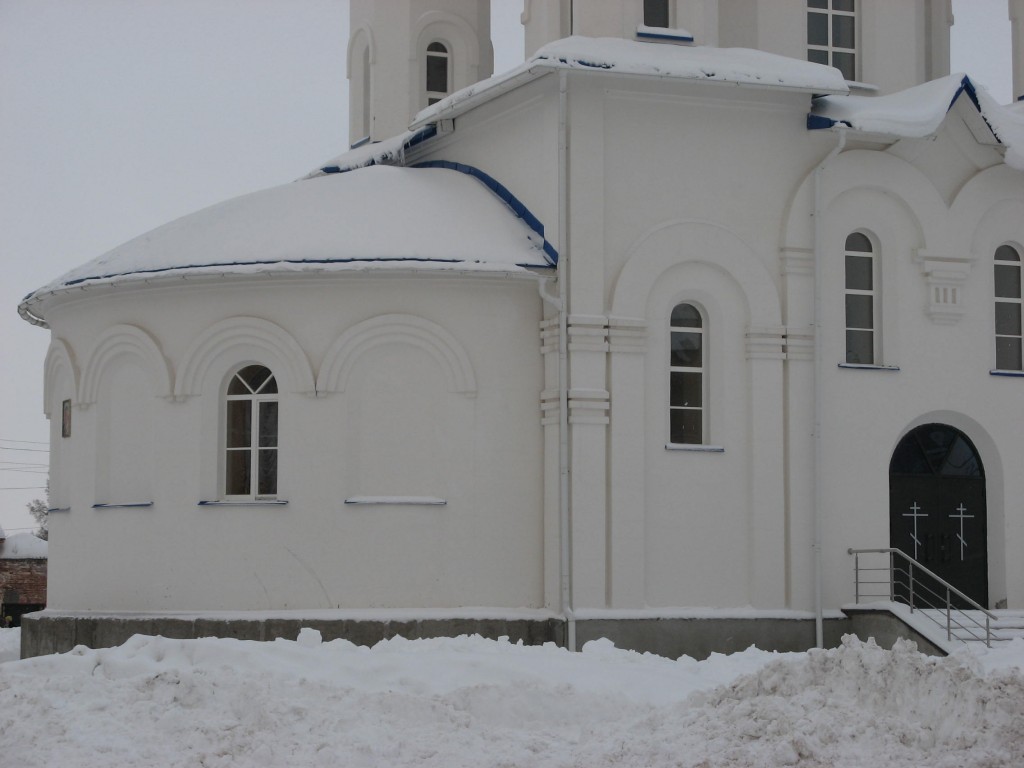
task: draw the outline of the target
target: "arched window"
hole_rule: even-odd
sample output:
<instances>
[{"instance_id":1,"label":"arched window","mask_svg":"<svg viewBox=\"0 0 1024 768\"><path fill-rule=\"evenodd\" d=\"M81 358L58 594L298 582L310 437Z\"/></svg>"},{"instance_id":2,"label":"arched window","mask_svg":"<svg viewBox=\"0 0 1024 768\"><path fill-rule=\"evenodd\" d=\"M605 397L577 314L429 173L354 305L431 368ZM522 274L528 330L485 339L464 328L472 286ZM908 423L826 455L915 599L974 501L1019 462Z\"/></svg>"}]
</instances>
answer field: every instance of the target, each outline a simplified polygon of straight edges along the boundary
<instances>
[{"instance_id":1,"label":"arched window","mask_svg":"<svg viewBox=\"0 0 1024 768\"><path fill-rule=\"evenodd\" d=\"M278 389L273 373L262 365L248 365L235 373L229 381L226 396L225 463L225 492L227 496L243 496L249 498L273 498L277 493L278 443Z\"/></svg>"},{"instance_id":2,"label":"arched window","mask_svg":"<svg viewBox=\"0 0 1024 768\"><path fill-rule=\"evenodd\" d=\"M644 0L643 7L643 25L650 27L670 28L670 20L670 15L669 0Z\"/></svg>"},{"instance_id":3,"label":"arched window","mask_svg":"<svg viewBox=\"0 0 1024 768\"><path fill-rule=\"evenodd\" d=\"M1022 278L1021 257L1017 249L1009 245L1001 245L995 252L994 278L996 353L996 370L1019 371L1024 370L1024 356L1022 356Z\"/></svg>"},{"instance_id":4,"label":"arched window","mask_svg":"<svg viewBox=\"0 0 1024 768\"><path fill-rule=\"evenodd\" d=\"M839 69L846 80L856 80L856 17L855 0L807 0L807 57L809 61L832 66Z\"/></svg>"},{"instance_id":5,"label":"arched window","mask_svg":"<svg viewBox=\"0 0 1024 768\"><path fill-rule=\"evenodd\" d=\"M705 370L704 347L706 328L700 311L693 304L682 303L674 307L671 315L670 332L670 443L675 444L702 444L704 435L704 398Z\"/></svg>"},{"instance_id":6,"label":"arched window","mask_svg":"<svg viewBox=\"0 0 1024 768\"><path fill-rule=\"evenodd\" d=\"M450 54L448 49L443 43L435 41L427 45L426 58L426 86L427 104L431 105L446 97L450 92L451 88L450 73Z\"/></svg>"},{"instance_id":7,"label":"arched window","mask_svg":"<svg viewBox=\"0 0 1024 768\"><path fill-rule=\"evenodd\" d=\"M877 264L871 241L863 233L853 233L847 237L845 245L845 281L846 363L853 364L873 365L876 361L877 340L876 336L878 303L877 298Z\"/></svg>"}]
</instances>

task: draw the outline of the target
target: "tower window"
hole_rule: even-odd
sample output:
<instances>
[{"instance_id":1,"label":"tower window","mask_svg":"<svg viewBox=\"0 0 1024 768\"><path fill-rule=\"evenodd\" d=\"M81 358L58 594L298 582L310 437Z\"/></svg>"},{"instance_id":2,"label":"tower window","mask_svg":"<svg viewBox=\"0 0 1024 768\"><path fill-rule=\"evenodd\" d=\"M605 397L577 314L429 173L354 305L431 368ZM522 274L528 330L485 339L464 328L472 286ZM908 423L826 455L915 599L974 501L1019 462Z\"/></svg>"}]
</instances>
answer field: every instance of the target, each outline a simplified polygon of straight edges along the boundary
<instances>
[{"instance_id":1,"label":"tower window","mask_svg":"<svg viewBox=\"0 0 1024 768\"><path fill-rule=\"evenodd\" d=\"M1019 371L1024 370L1024 356L1022 350L1022 270L1020 253L1013 247L1008 245L1002 245L995 252L994 278L995 314L996 370Z\"/></svg>"},{"instance_id":2,"label":"tower window","mask_svg":"<svg viewBox=\"0 0 1024 768\"><path fill-rule=\"evenodd\" d=\"M670 21L669 0L644 0L643 9L643 25L650 27L670 28Z\"/></svg>"},{"instance_id":3,"label":"tower window","mask_svg":"<svg viewBox=\"0 0 1024 768\"><path fill-rule=\"evenodd\" d=\"M856 80L856 23L855 0L808 0L807 27L808 61L829 65L839 69L846 80Z\"/></svg>"},{"instance_id":4,"label":"tower window","mask_svg":"<svg viewBox=\"0 0 1024 768\"><path fill-rule=\"evenodd\" d=\"M670 324L670 401L669 405L670 439L671 444L702 444L704 432L704 404L705 364L704 355L705 325L700 311L693 304L683 303L673 307Z\"/></svg>"},{"instance_id":5,"label":"tower window","mask_svg":"<svg viewBox=\"0 0 1024 768\"><path fill-rule=\"evenodd\" d=\"M871 242L863 233L853 233L847 237L845 247L845 305L846 327L846 363L870 365L875 364L877 294L876 261Z\"/></svg>"},{"instance_id":6,"label":"tower window","mask_svg":"<svg viewBox=\"0 0 1024 768\"><path fill-rule=\"evenodd\" d=\"M442 43L434 41L427 46L426 59L426 92L428 105L434 104L447 96L451 91L450 78L450 54L448 48Z\"/></svg>"},{"instance_id":7,"label":"tower window","mask_svg":"<svg viewBox=\"0 0 1024 768\"><path fill-rule=\"evenodd\" d=\"M277 493L278 445L278 390L275 378L270 370L260 365L249 365L238 371L229 381L226 398L225 463L225 492L227 496L243 496L251 498L273 498Z\"/></svg>"}]
</instances>

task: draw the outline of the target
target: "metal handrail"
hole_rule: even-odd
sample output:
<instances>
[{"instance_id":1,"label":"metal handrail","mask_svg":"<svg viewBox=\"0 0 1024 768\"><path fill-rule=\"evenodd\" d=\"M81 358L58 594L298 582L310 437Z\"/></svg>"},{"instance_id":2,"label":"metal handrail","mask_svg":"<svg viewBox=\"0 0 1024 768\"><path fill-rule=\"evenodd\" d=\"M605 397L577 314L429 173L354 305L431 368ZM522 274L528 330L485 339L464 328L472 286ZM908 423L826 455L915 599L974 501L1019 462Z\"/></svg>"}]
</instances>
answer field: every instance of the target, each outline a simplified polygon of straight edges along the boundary
<instances>
[{"instance_id":1,"label":"metal handrail","mask_svg":"<svg viewBox=\"0 0 1024 768\"><path fill-rule=\"evenodd\" d=\"M913 613L916 586L918 599L932 610L944 611L947 640L953 640L954 626L970 635L970 639L983 640L989 648L993 639L992 622L997 620L997 616L898 548L855 549L849 548L847 553L855 557L855 602L861 603L861 584L888 584L888 595L866 594L862 597L887 598L891 602L898 602L896 591L898 585L905 587L909 594L907 603ZM863 554L885 554L889 556L889 568L875 567L861 569L859 556ZM923 593L930 593L941 602L944 596L914 577L915 569L935 581L945 592L945 606L933 605ZM985 615L984 625L961 608L952 606L952 595L956 595L975 610ZM887 581L861 581L861 572L887 571L890 575ZM906 561L906 568L896 568L897 557ZM906 583L897 580L897 574L906 574ZM923 613L931 621L942 626L935 618ZM975 633L975 629L984 631L984 639ZM959 640L967 640L958 636ZM956 611L957 619L953 616Z\"/></svg>"}]
</instances>

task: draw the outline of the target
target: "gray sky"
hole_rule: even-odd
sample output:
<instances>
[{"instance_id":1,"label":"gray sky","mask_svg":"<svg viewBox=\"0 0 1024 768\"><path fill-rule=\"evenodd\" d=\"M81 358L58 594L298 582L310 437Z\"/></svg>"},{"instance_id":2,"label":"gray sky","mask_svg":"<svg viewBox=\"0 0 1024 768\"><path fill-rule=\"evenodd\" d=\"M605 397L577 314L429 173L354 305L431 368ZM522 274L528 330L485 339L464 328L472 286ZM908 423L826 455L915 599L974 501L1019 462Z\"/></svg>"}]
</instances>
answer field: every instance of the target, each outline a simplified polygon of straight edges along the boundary
<instances>
[{"instance_id":1,"label":"gray sky","mask_svg":"<svg viewBox=\"0 0 1024 768\"><path fill-rule=\"evenodd\" d=\"M42 366L50 334L23 321L15 314L19 299L62 273L151 228L224 199L292 180L346 149L348 2L339 0L0 0L0 300L0 476L0 525L10 533L33 526L24 504L43 493L46 474L18 462L46 464L48 431L42 412ZM1010 100L1009 26L1005 0L954 0L953 71L966 71L1004 103ZM496 72L504 71L522 59L521 0L492 0Z\"/></svg>"}]
</instances>

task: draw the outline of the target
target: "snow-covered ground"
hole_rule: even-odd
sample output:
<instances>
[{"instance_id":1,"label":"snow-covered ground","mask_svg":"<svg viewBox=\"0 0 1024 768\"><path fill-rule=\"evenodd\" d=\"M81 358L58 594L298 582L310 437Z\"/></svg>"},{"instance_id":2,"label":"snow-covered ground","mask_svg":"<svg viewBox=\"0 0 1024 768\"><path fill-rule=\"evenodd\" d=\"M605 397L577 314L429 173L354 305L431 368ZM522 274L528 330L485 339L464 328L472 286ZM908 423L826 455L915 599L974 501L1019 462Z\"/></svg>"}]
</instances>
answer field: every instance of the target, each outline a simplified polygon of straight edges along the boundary
<instances>
[{"instance_id":1,"label":"snow-covered ground","mask_svg":"<svg viewBox=\"0 0 1024 768\"><path fill-rule=\"evenodd\" d=\"M365 649L340 640L321 644L318 632L304 629L298 640L263 643L222 639L182 640L137 636L118 649L78 649L66 654L0 664L0 753L5 766L110 766L474 766L815 766L924 766L956 768L1024 765L1024 641L1016 640L990 652L938 659L924 656L902 642L890 651L849 638L840 649L778 655L753 649L729 656L675 660L617 650L608 641L591 642L579 653L470 638L407 641L399 638ZM0 630L0 661L18 644L17 630Z\"/></svg>"}]
</instances>

